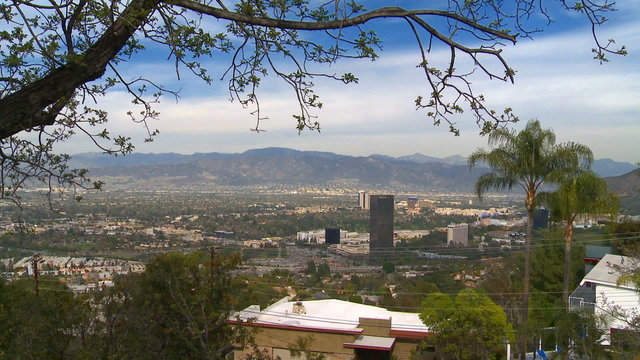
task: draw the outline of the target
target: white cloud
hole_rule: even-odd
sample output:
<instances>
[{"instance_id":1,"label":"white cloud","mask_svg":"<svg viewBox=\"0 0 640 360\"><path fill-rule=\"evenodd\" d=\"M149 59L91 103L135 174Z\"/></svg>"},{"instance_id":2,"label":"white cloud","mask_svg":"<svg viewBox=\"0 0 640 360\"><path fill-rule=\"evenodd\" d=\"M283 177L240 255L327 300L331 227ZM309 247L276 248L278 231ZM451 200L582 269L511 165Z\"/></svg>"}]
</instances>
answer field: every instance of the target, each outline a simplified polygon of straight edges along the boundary
<instances>
[{"instance_id":1,"label":"white cloud","mask_svg":"<svg viewBox=\"0 0 640 360\"><path fill-rule=\"evenodd\" d=\"M325 106L317 112L323 133L306 132L297 137L295 121L290 115L296 111L296 102L290 89L271 78L260 88L262 112L271 119L262 123L268 132L258 135L247 130L255 125L254 117L237 102L231 103L226 95L218 95L227 82L215 83L213 90L190 82L183 84L186 93L199 95L182 98L178 104L166 97L158 108L161 112L161 120L150 125L160 130L160 136L153 144L138 144L138 150L152 152L171 151L187 153L213 151L224 152L269 146L287 146L301 149L330 151L359 155L378 153L397 155L419 152L439 156L467 154L487 141L477 135L477 128L467 113L458 120L464 136L454 137L448 133L446 127L434 128L422 111L415 111L413 100L418 95L428 94L429 90L421 70L416 67L420 56L414 46L406 50L382 53L378 61L350 60L331 67L336 73L352 72L361 79L359 84L343 85L318 79L316 90ZM498 81L490 81L479 75L473 78L473 85L487 96L487 103L498 109L510 106L524 119L539 118L544 126L554 128L560 141L580 141L593 148L597 157L607 157L627 161L637 161L640 105L640 78L638 49L631 48L628 56L623 58L611 56L611 63L600 65L591 58L592 40L587 32L573 32L538 37L536 41L522 41L504 50L504 56L518 71L515 85ZM109 95L103 105L110 110L112 133L124 132L138 134L141 129L127 120L123 110L131 106L125 94L116 92ZM608 28L608 32L621 43L631 45L640 43L640 32L636 22ZM443 61L448 56L446 52L435 52L431 61ZM152 67L142 64L137 67L152 72Z\"/></svg>"}]
</instances>

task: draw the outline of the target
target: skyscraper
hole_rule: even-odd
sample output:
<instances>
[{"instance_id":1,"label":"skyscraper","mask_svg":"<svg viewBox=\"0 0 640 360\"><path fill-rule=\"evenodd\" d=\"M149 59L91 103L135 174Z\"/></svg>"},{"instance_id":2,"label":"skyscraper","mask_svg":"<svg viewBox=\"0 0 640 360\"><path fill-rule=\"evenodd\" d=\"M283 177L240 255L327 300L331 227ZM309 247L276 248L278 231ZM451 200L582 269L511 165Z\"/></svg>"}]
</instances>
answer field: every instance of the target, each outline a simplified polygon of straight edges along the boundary
<instances>
[{"instance_id":1,"label":"skyscraper","mask_svg":"<svg viewBox=\"0 0 640 360\"><path fill-rule=\"evenodd\" d=\"M468 224L464 223L459 224L451 224L447 226L447 246L452 245L461 245L465 246L468 245L468 238L469 234L468 229Z\"/></svg>"},{"instance_id":2,"label":"skyscraper","mask_svg":"<svg viewBox=\"0 0 640 360\"><path fill-rule=\"evenodd\" d=\"M340 228L335 227L325 228L325 243L328 244L340 244Z\"/></svg>"},{"instance_id":3,"label":"skyscraper","mask_svg":"<svg viewBox=\"0 0 640 360\"><path fill-rule=\"evenodd\" d=\"M370 217L370 224L369 228L370 236L370 252L374 252L377 250L382 250L388 248L393 248L394 201L394 195L369 195Z\"/></svg>"},{"instance_id":4,"label":"skyscraper","mask_svg":"<svg viewBox=\"0 0 640 360\"><path fill-rule=\"evenodd\" d=\"M360 191L358 194L358 206L363 210L367 210L369 209L370 197L369 193L368 193L364 191Z\"/></svg>"},{"instance_id":5,"label":"skyscraper","mask_svg":"<svg viewBox=\"0 0 640 360\"><path fill-rule=\"evenodd\" d=\"M544 208L539 208L534 211L533 222L533 228L536 229L541 229L548 228L549 220L549 210L548 210Z\"/></svg>"}]
</instances>

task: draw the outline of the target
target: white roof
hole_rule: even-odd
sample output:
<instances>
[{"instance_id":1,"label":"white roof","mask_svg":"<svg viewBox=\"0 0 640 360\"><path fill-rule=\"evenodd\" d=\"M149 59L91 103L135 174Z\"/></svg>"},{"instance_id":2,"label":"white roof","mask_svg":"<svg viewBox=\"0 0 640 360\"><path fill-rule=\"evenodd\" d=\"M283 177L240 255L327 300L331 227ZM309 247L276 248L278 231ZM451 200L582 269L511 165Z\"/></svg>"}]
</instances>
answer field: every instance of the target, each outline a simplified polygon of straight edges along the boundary
<instances>
[{"instance_id":1,"label":"white roof","mask_svg":"<svg viewBox=\"0 0 640 360\"><path fill-rule=\"evenodd\" d=\"M428 332L428 328L423 324L417 313L397 312L374 306L333 299L302 301L306 314L297 314L292 312L294 303L285 298L260 311L258 306L249 307L238 314L242 320L253 319L254 323L269 325L275 325L297 327L322 330L353 331L360 331L358 318L391 319L391 330L399 331Z\"/></svg>"},{"instance_id":2,"label":"white roof","mask_svg":"<svg viewBox=\"0 0 640 360\"><path fill-rule=\"evenodd\" d=\"M590 282L598 284L602 284L612 286L617 286L627 288L633 288L632 284L618 284L618 280L625 269L638 264L639 260L631 257L622 256L620 255L606 254L588 274L587 273L581 282L581 286L586 282Z\"/></svg>"}]
</instances>

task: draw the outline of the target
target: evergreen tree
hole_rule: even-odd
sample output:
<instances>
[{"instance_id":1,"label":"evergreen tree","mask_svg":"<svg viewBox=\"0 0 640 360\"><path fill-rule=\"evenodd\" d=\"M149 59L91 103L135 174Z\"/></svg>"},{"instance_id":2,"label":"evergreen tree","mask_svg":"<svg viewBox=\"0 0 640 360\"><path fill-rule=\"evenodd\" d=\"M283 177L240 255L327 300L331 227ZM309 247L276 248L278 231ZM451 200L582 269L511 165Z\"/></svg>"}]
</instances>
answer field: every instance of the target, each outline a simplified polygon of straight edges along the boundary
<instances>
[{"instance_id":1,"label":"evergreen tree","mask_svg":"<svg viewBox=\"0 0 640 360\"><path fill-rule=\"evenodd\" d=\"M484 359L498 359L505 348L505 341L513 342L514 338L513 331L502 308L494 303L487 295L471 289L461 290L455 298L441 293L428 294L423 300L420 318L433 334L433 338L437 346L457 360Z\"/></svg>"},{"instance_id":2,"label":"evergreen tree","mask_svg":"<svg viewBox=\"0 0 640 360\"><path fill-rule=\"evenodd\" d=\"M561 221L565 223L564 239L565 243L564 250L563 295L563 301L566 305L568 301L570 280L571 247L574 236L574 222L579 215L602 215L606 214L612 217L617 213L619 206L619 201L616 195L608 190L607 183L593 172L587 171L561 181L559 188L554 193L542 194L543 201L547 203L551 211L552 218L557 221Z\"/></svg>"}]
</instances>

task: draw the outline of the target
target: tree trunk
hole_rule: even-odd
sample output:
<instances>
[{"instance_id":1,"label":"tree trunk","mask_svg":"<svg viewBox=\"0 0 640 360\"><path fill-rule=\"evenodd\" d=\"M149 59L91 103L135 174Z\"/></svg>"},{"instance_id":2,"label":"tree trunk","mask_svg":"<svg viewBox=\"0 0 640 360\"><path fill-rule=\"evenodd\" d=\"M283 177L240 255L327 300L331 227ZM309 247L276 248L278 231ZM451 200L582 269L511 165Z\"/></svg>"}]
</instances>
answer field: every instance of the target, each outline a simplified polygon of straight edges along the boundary
<instances>
[{"instance_id":1,"label":"tree trunk","mask_svg":"<svg viewBox=\"0 0 640 360\"><path fill-rule=\"evenodd\" d=\"M571 255L571 245L573 237L573 221L567 221L567 222L564 234L565 245L564 256L563 284L563 300L565 305L568 305L570 275Z\"/></svg>"},{"instance_id":2,"label":"tree trunk","mask_svg":"<svg viewBox=\"0 0 640 360\"><path fill-rule=\"evenodd\" d=\"M521 346L520 353L520 359L524 360L526 355L528 342L528 326L529 304L529 285L530 281L531 253L531 245L533 237L533 220L534 210L532 206L527 206L527 234L525 246L525 262L524 267L523 290L522 319L522 323L521 325L522 329L520 341Z\"/></svg>"},{"instance_id":3,"label":"tree trunk","mask_svg":"<svg viewBox=\"0 0 640 360\"><path fill-rule=\"evenodd\" d=\"M573 219L568 219L567 222L564 233L565 247L564 253L563 284L563 302L566 308L565 310L568 311L569 284L571 257L571 244L573 237ZM561 344L563 348L561 355L562 360L567 360L569 357L569 346L567 339L563 339Z\"/></svg>"},{"instance_id":4,"label":"tree trunk","mask_svg":"<svg viewBox=\"0 0 640 360\"><path fill-rule=\"evenodd\" d=\"M161 0L134 0L127 7L120 17L106 29L104 33L87 51L68 63L50 71L40 79L5 97L0 100L0 138L4 139L25 130L40 126L52 125L63 106L67 104L77 88L82 85L99 78L103 75L108 64L122 49L137 30L154 10Z\"/></svg>"}]
</instances>

